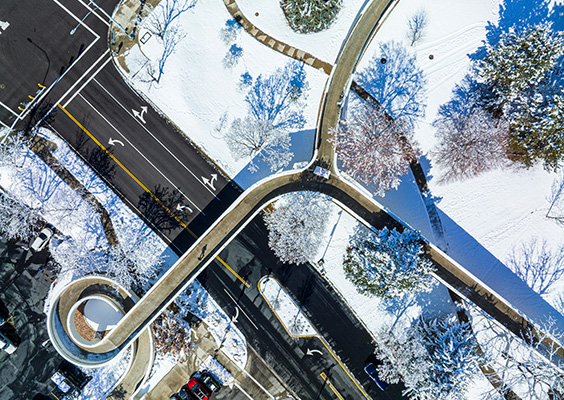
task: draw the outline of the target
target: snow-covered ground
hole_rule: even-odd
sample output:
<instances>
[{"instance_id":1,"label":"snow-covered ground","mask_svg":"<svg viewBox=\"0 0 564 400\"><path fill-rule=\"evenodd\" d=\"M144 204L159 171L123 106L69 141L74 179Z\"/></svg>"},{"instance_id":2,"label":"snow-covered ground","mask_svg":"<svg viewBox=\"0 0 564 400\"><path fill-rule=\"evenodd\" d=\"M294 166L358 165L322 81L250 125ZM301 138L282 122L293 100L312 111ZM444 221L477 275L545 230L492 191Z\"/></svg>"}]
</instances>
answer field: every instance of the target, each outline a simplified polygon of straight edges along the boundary
<instances>
[{"instance_id":1,"label":"snow-covered ground","mask_svg":"<svg viewBox=\"0 0 564 400\"><path fill-rule=\"evenodd\" d=\"M16 164L0 169L0 186L14 196L32 207L41 205L42 217L59 231L62 243L70 241L88 246L109 246L106 239L98 216L86 201L66 184L37 156L32 152L24 149ZM62 166L71 172L104 206L108 210L120 242L127 242L133 227L147 227L93 171L76 156L66 143L49 130L42 129L40 134L56 144L57 148L53 153ZM196 280L190 288L195 298L182 297L186 307L185 311L189 311L203 319L209 327L219 344L228 325L229 329L222 349L232 360L242 366L246 363L247 351L245 338L235 325L231 324L229 318ZM80 399L100 399L106 396L126 370L130 357L127 350L125 354L101 368L86 370L93 378L83 391ZM53 285L45 302L45 313L49 311L53 300L70 282L81 277L86 271L79 271L72 265L62 264L62 272ZM178 258L157 235L147 228L144 243L146 247L142 254L148 249L157 256L165 257L165 263L162 268L166 269L175 262ZM101 319L107 324L117 322L107 320L108 314L89 300L85 312L90 319L97 321ZM160 380L175 364L163 359L156 363L153 378ZM18 172L24 171L25 179ZM57 260L64 263L65 259Z\"/></svg>"},{"instance_id":2,"label":"snow-covered ground","mask_svg":"<svg viewBox=\"0 0 564 400\"><path fill-rule=\"evenodd\" d=\"M234 68L226 68L223 61L230 47L222 39L220 33L226 21L232 19L222 1L207 1L199 0L194 8L181 15L178 20L178 25L186 35L165 64L163 76L158 84L146 76L145 70L148 56L153 61L158 59L162 50L160 43L154 35L140 48L136 45L130 50L125 59L129 72L124 71L133 86L142 93L176 124L182 131L231 177L245 189L272 172L264 165L259 172L252 174L245 168L250 159L235 160L231 154L223 135L234 119L244 117L247 109L244 99L247 91L240 88L239 83L242 74L248 72L255 80L259 75L268 76L289 62L289 58L263 45L240 28L235 43L243 49L242 56ZM288 168L299 162L308 161L312 156L314 130L322 93L328 75L306 65L307 80L311 89L307 93L307 105L303 113L307 122L303 129L291 133L293 158ZM138 37L143 37L147 29L141 28Z\"/></svg>"},{"instance_id":3,"label":"snow-covered ground","mask_svg":"<svg viewBox=\"0 0 564 400\"><path fill-rule=\"evenodd\" d=\"M289 335L296 337L309 337L317 335L316 330L300 308L290 295L284 288L277 279L267 276L259 280L258 288L261 294L265 299Z\"/></svg>"},{"instance_id":4,"label":"snow-covered ground","mask_svg":"<svg viewBox=\"0 0 564 400\"><path fill-rule=\"evenodd\" d=\"M278 0L237 0L237 4L245 17L257 27L274 38L301 50L305 51L322 60L333 64L349 31L363 8L370 1L364 0L342 0L342 7L333 23L324 31L308 34L301 34L292 30L288 24Z\"/></svg>"}]
</instances>

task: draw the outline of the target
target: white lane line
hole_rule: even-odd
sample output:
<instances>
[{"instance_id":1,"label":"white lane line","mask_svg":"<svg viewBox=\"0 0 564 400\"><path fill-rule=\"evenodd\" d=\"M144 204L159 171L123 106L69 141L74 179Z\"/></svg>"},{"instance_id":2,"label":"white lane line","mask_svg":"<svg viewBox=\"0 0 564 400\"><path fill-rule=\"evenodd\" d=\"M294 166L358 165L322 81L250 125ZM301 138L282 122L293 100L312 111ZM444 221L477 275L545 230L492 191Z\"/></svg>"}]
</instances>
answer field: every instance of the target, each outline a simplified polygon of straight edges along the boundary
<instances>
[{"instance_id":1,"label":"white lane line","mask_svg":"<svg viewBox=\"0 0 564 400\"><path fill-rule=\"evenodd\" d=\"M139 119L134 117L130 110L123 105L103 86L94 78L94 82L98 84L115 102L121 106L123 110L131 116L146 132L150 134L152 138L160 144L163 149L164 149L187 171L204 187L217 199L220 200L211 189L199 178L184 164L150 131Z\"/></svg>"},{"instance_id":2,"label":"white lane line","mask_svg":"<svg viewBox=\"0 0 564 400\"><path fill-rule=\"evenodd\" d=\"M117 193L121 192L106 178L100 176L94 168L78 151L71 143L67 140L49 123L46 125L61 138L77 155L81 160L83 162L97 175L98 175L105 185L109 186L110 190L112 190L121 201L125 201L131 209L137 211L137 215L143 216L143 214L139 208L134 204L123 194L120 197ZM150 221L146 218L140 217L143 223L149 226L153 231L161 233L162 237L168 244L170 246L180 250L166 235L163 231L162 231Z\"/></svg>"},{"instance_id":3,"label":"white lane line","mask_svg":"<svg viewBox=\"0 0 564 400\"><path fill-rule=\"evenodd\" d=\"M157 168L151 161L130 142L111 122L107 120L105 116L99 111L83 96L80 93L79 96L82 99L107 123L136 151L167 181L185 198L200 212L202 212L202 210L187 196L172 182L168 178L168 177Z\"/></svg>"},{"instance_id":4,"label":"white lane line","mask_svg":"<svg viewBox=\"0 0 564 400\"><path fill-rule=\"evenodd\" d=\"M69 103L83 90L86 85L87 87L88 83L90 83L92 79L94 79L97 74L111 61L111 57L109 56L103 64L87 79L84 83L66 102L63 106L63 108L67 108ZM109 55L109 50L108 50L102 54L102 57L106 55L107 54ZM98 63L98 59L96 62L91 68ZM76 84L76 82L73 86L73 88ZM88 73L89 69L85 74ZM69 90L72 90L72 86L71 89Z\"/></svg>"},{"instance_id":5,"label":"white lane line","mask_svg":"<svg viewBox=\"0 0 564 400\"><path fill-rule=\"evenodd\" d=\"M10 112L17 117L19 115L16 113L6 105L4 103L0 102L1 107L2 106Z\"/></svg>"},{"instance_id":6,"label":"white lane line","mask_svg":"<svg viewBox=\"0 0 564 400\"><path fill-rule=\"evenodd\" d=\"M57 0L51 0L57 4L65 11L74 19L78 22L79 22L82 20L74 14ZM83 23L82 25L91 33L97 38L99 38L99 36L87 25Z\"/></svg>"},{"instance_id":7,"label":"white lane line","mask_svg":"<svg viewBox=\"0 0 564 400\"><path fill-rule=\"evenodd\" d=\"M0 125L1 123L4 127L9 128L9 126L5 124L5 123L0 120Z\"/></svg>"},{"instance_id":8,"label":"white lane line","mask_svg":"<svg viewBox=\"0 0 564 400\"><path fill-rule=\"evenodd\" d=\"M92 46L99 40L99 36L96 35L96 39L91 42L91 43L69 67L65 71L50 87L43 91L42 95L34 100L38 103L44 99L51 90L59 81L63 79L68 72L86 55ZM53 106L49 112L51 112L56 106L62 102L62 101L75 86L81 81L85 74L87 74L89 70L93 68L104 55L104 54L88 69L82 76L77 79L76 83L55 102ZM31 110L31 107L24 115L20 114L16 120L24 119ZM109 52L109 50L106 51Z\"/></svg>"},{"instance_id":9,"label":"white lane line","mask_svg":"<svg viewBox=\"0 0 564 400\"><path fill-rule=\"evenodd\" d=\"M237 302L229 292L224 288L224 290L226 293L231 299L239 309L247 318L255 328L257 331L258 329L258 328L252 320L241 307L239 307Z\"/></svg>"},{"instance_id":10,"label":"white lane line","mask_svg":"<svg viewBox=\"0 0 564 400\"><path fill-rule=\"evenodd\" d=\"M81 81L90 73L103 58L109 55L110 50L108 48L80 77L76 80L73 84L55 103L56 104L62 104L63 99L68 96ZM65 106L69 103L68 102L64 104L66 105Z\"/></svg>"},{"instance_id":11,"label":"white lane line","mask_svg":"<svg viewBox=\"0 0 564 400\"><path fill-rule=\"evenodd\" d=\"M108 20L99 15L96 11L98 8L95 6L89 1L88 4L83 1L84 0L79 0L79 2L85 6L89 11L89 12L97 17L97 18L108 26L110 26L110 24ZM93 9L89 6L92 5L96 8Z\"/></svg>"}]
</instances>

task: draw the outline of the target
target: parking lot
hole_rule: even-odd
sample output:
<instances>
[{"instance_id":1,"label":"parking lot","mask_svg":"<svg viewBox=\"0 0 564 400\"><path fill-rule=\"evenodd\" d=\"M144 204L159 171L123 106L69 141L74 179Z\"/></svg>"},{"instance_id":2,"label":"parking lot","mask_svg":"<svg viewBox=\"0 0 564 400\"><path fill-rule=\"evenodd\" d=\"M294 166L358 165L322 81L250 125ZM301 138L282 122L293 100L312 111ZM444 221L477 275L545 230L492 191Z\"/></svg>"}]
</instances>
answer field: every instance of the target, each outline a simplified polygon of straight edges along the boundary
<instances>
[{"instance_id":1,"label":"parking lot","mask_svg":"<svg viewBox=\"0 0 564 400\"><path fill-rule=\"evenodd\" d=\"M46 251L34 255L26 249L26 244L19 242L7 242L0 239L0 311L7 312L13 317L0 328L1 332L18 345L16 351L12 355L0 350L0 398L6 400L43 398L38 394L48 395L56 387L49 378L54 374L62 359L49 343L45 320L46 316L43 312L44 300L47 294L51 283L50 278L37 268L44 266L48 256Z\"/></svg>"}]
</instances>

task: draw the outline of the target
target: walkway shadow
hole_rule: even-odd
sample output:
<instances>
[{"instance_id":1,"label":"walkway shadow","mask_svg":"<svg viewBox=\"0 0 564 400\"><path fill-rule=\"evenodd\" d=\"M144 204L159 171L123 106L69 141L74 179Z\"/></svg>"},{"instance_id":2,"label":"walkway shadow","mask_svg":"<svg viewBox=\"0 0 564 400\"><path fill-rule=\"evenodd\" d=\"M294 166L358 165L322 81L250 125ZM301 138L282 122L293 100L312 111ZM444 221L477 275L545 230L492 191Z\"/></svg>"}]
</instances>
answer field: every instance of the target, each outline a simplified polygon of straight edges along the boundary
<instances>
[{"instance_id":1,"label":"walkway shadow","mask_svg":"<svg viewBox=\"0 0 564 400\"><path fill-rule=\"evenodd\" d=\"M442 211L438 209L445 232L446 238L449 244L449 255L468 271L510 303L517 310L542 327L545 322L550 318L554 319L559 330L564 331L564 317L538 294L534 291L505 265L484 247L473 237Z\"/></svg>"},{"instance_id":2,"label":"walkway shadow","mask_svg":"<svg viewBox=\"0 0 564 400\"><path fill-rule=\"evenodd\" d=\"M312 159L313 155L315 135L315 129L308 129L290 133L291 144L290 151L294 154L287 167L280 170L283 171L292 170L294 166L300 170L300 164L306 164ZM249 171L250 162L234 177L234 181L245 190L261 180L276 173L271 170L267 162L259 155L254 157L252 163L258 168L256 172Z\"/></svg>"}]
</instances>

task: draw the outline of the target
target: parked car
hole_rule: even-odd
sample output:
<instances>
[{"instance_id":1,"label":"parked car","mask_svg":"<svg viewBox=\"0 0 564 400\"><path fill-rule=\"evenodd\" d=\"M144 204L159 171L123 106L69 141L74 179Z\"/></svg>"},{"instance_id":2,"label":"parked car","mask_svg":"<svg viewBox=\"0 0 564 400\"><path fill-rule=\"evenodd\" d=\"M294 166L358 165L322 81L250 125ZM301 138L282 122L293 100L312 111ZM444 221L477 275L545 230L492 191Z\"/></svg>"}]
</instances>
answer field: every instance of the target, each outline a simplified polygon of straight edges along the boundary
<instances>
[{"instance_id":1,"label":"parked car","mask_svg":"<svg viewBox=\"0 0 564 400\"><path fill-rule=\"evenodd\" d=\"M199 400L208 400L212 393L200 382L195 378L191 378L186 385L184 385L181 389L191 394L194 399Z\"/></svg>"},{"instance_id":2,"label":"parked car","mask_svg":"<svg viewBox=\"0 0 564 400\"><path fill-rule=\"evenodd\" d=\"M170 400L191 400L190 396L187 392L182 389L177 393L174 393L170 398Z\"/></svg>"},{"instance_id":3,"label":"parked car","mask_svg":"<svg viewBox=\"0 0 564 400\"><path fill-rule=\"evenodd\" d=\"M212 374L208 371L205 370L201 372L199 379L207 388L211 391L216 393L220 391L222 385L213 374Z\"/></svg>"},{"instance_id":4,"label":"parked car","mask_svg":"<svg viewBox=\"0 0 564 400\"><path fill-rule=\"evenodd\" d=\"M369 376L377 385L381 390L386 390L389 385L379 377L377 369L377 365L376 365L372 362L370 361L365 364L364 370Z\"/></svg>"},{"instance_id":5,"label":"parked car","mask_svg":"<svg viewBox=\"0 0 564 400\"><path fill-rule=\"evenodd\" d=\"M4 350L6 353L10 354L14 353L17 347L14 344L14 343L1 332L0 333L0 349Z\"/></svg>"},{"instance_id":6,"label":"parked car","mask_svg":"<svg viewBox=\"0 0 564 400\"><path fill-rule=\"evenodd\" d=\"M30 245L30 249L35 252L39 252L43 250L47 245L52 237L54 233L52 229L48 227L44 227Z\"/></svg>"}]
</instances>

